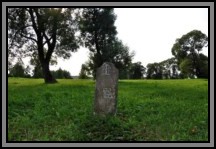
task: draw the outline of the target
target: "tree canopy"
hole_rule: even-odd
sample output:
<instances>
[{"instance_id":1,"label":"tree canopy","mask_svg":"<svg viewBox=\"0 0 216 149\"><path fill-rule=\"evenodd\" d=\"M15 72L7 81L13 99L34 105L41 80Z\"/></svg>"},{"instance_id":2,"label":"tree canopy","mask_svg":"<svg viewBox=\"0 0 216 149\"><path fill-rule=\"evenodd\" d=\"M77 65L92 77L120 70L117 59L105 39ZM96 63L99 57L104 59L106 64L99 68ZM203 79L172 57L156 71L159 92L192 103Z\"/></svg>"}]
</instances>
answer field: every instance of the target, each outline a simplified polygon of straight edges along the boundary
<instances>
[{"instance_id":1,"label":"tree canopy","mask_svg":"<svg viewBox=\"0 0 216 149\"><path fill-rule=\"evenodd\" d=\"M95 78L96 69L102 65L104 61L111 61L111 55L113 51L110 48L115 40L115 36L117 33L116 28L114 25L116 18L115 14L114 13L113 8L83 8L80 15L79 22L79 28L81 32L81 39L83 46L87 47L90 51L90 59L91 59L93 63L89 66L93 69L93 75Z\"/></svg>"},{"instance_id":2,"label":"tree canopy","mask_svg":"<svg viewBox=\"0 0 216 149\"><path fill-rule=\"evenodd\" d=\"M204 47L207 47L208 45L208 38L205 34L198 30L194 30L184 35L180 38L178 38L172 48L172 53L177 60L177 63L179 67L180 67L182 72L187 73L187 75L191 76L195 76L200 77L204 76L203 71L200 70L205 68L202 68L207 66L203 65L200 64L206 64L205 60L200 58L201 57L199 56L203 57L203 55L201 56L200 51L202 51Z\"/></svg>"},{"instance_id":3,"label":"tree canopy","mask_svg":"<svg viewBox=\"0 0 216 149\"><path fill-rule=\"evenodd\" d=\"M18 54L22 56L32 56L32 53L38 53L38 58L42 67L45 83L52 83L56 82L55 78L51 75L49 68L50 59L53 54L57 55L58 57L69 58L72 52L76 51L79 47L76 41L75 33L77 24L73 16L74 8L8 8L8 39L9 37L8 44L9 42L8 49L8 56L17 56Z\"/></svg>"},{"instance_id":4,"label":"tree canopy","mask_svg":"<svg viewBox=\"0 0 216 149\"><path fill-rule=\"evenodd\" d=\"M9 69L9 76L14 77L32 77L28 74L30 73L30 68L28 65L25 69L23 61L20 59L18 59L17 63L12 67Z\"/></svg>"},{"instance_id":5,"label":"tree canopy","mask_svg":"<svg viewBox=\"0 0 216 149\"><path fill-rule=\"evenodd\" d=\"M134 53L130 53L128 47L122 43L123 42L116 37L117 33L116 28L114 24L116 19L116 15L114 13L113 8L85 8L83 9L82 9L79 21L79 26L81 33L81 38L82 44L90 50L90 52L89 61L87 62L89 70L93 71L92 72L93 77L95 78L96 73L96 69L101 66L104 62L112 62L119 70L119 77L122 78L127 78L129 74L128 70L130 67Z\"/></svg>"},{"instance_id":6,"label":"tree canopy","mask_svg":"<svg viewBox=\"0 0 216 149\"><path fill-rule=\"evenodd\" d=\"M89 77L88 78L89 71L88 66L86 64L82 64L81 69L79 75L79 79L88 79Z\"/></svg>"}]
</instances>

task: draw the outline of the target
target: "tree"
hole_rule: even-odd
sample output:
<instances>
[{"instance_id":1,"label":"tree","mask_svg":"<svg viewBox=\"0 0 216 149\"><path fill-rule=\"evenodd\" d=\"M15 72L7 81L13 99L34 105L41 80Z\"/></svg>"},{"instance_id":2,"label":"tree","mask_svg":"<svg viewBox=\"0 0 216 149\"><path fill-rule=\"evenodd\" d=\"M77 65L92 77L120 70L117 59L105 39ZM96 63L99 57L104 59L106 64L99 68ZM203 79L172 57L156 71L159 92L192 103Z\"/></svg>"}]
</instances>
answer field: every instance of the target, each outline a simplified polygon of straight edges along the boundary
<instances>
[{"instance_id":1,"label":"tree","mask_svg":"<svg viewBox=\"0 0 216 149\"><path fill-rule=\"evenodd\" d=\"M43 71L43 76L46 83L54 83L56 82L55 78L51 74L49 68L50 60L53 54L60 57L67 58L71 57L71 52L77 51L78 46L76 40L75 34L76 28L76 22L73 17L74 9L70 8L63 8L65 9L59 8L8 8L8 30L9 44L8 53L11 53L15 55L19 54L23 56L31 56L37 50L38 57Z\"/></svg>"},{"instance_id":2,"label":"tree","mask_svg":"<svg viewBox=\"0 0 216 149\"><path fill-rule=\"evenodd\" d=\"M72 78L70 74L71 73L67 71L60 68L59 69L55 71L51 71L52 74L55 78L60 79L71 79Z\"/></svg>"},{"instance_id":3,"label":"tree","mask_svg":"<svg viewBox=\"0 0 216 149\"><path fill-rule=\"evenodd\" d=\"M133 79L139 79L143 78L143 76L145 72L146 68L140 63L142 62L135 62L137 63L132 63L132 65L130 71L130 78Z\"/></svg>"},{"instance_id":4,"label":"tree","mask_svg":"<svg viewBox=\"0 0 216 149\"><path fill-rule=\"evenodd\" d=\"M199 54L199 57L197 61L197 73L198 71L197 77L202 78L208 78L208 57L203 54ZM194 78L193 72L194 72L192 65L193 67L193 61L189 58L185 58L180 65L180 67L183 77L186 78L184 77Z\"/></svg>"},{"instance_id":5,"label":"tree","mask_svg":"<svg viewBox=\"0 0 216 149\"><path fill-rule=\"evenodd\" d=\"M79 28L81 32L81 43L90 50L91 53L90 58L92 61L91 68L93 68L93 75L95 79L95 77L96 69L99 67L106 61L110 62L111 58L112 59L109 55L114 51L109 48L113 45L113 41L115 41L115 36L117 33L116 28L114 25L116 18L115 14L114 13L113 8L86 8L82 9L81 14L79 20Z\"/></svg>"},{"instance_id":6,"label":"tree","mask_svg":"<svg viewBox=\"0 0 216 149\"><path fill-rule=\"evenodd\" d=\"M58 78L62 79L64 77L63 74L63 70L60 68L56 71L57 77Z\"/></svg>"},{"instance_id":7,"label":"tree","mask_svg":"<svg viewBox=\"0 0 216 149\"><path fill-rule=\"evenodd\" d=\"M130 69L132 66L132 60L135 54L135 52L134 51L130 52L129 47L125 45L124 45L122 41L116 38L113 42L113 45L111 45L112 47L110 48L112 52L112 54L106 56L110 58L110 62L114 63L117 68L119 71L119 78L122 79L129 79L130 75Z\"/></svg>"},{"instance_id":8,"label":"tree","mask_svg":"<svg viewBox=\"0 0 216 149\"><path fill-rule=\"evenodd\" d=\"M17 63L10 69L10 76L15 77L25 77L25 69L23 63L21 59L19 59Z\"/></svg>"},{"instance_id":9,"label":"tree","mask_svg":"<svg viewBox=\"0 0 216 149\"><path fill-rule=\"evenodd\" d=\"M13 68L12 68L10 72L10 76L15 77L24 77L25 75L25 71L24 73L25 70L23 66L18 63L16 63Z\"/></svg>"},{"instance_id":10,"label":"tree","mask_svg":"<svg viewBox=\"0 0 216 149\"><path fill-rule=\"evenodd\" d=\"M177 61L175 57L172 57L157 63L156 62L154 63L149 63L147 66L147 71L146 75L148 79L175 79L179 77L179 72L178 74L179 67L178 69Z\"/></svg>"},{"instance_id":11,"label":"tree","mask_svg":"<svg viewBox=\"0 0 216 149\"><path fill-rule=\"evenodd\" d=\"M41 68L40 64L36 64L33 70L33 78L43 78L43 74L42 67Z\"/></svg>"},{"instance_id":12,"label":"tree","mask_svg":"<svg viewBox=\"0 0 216 149\"><path fill-rule=\"evenodd\" d=\"M30 69L31 70L29 65L28 65L25 67L23 62L22 59L18 58L18 59L15 65L13 67L11 63L11 68L9 70L9 75L7 76L12 77L22 77L29 78L31 77L30 73Z\"/></svg>"},{"instance_id":13,"label":"tree","mask_svg":"<svg viewBox=\"0 0 216 149\"><path fill-rule=\"evenodd\" d=\"M122 79L128 79L129 77L129 69L130 69L132 64L132 60L135 54L133 53L135 52L130 52L128 47L127 46L123 44L121 40L115 39L111 45L109 45L110 52L109 54L105 53L103 56L104 61L112 62L116 67L119 71L119 78ZM88 72L92 72L93 77L95 78L95 74L97 67L97 57L92 53L90 53L89 60L87 64Z\"/></svg>"},{"instance_id":14,"label":"tree","mask_svg":"<svg viewBox=\"0 0 216 149\"><path fill-rule=\"evenodd\" d=\"M81 69L79 75L79 79L88 79L89 78L88 75L87 76L89 69L88 71L88 66L86 64L82 64Z\"/></svg>"},{"instance_id":15,"label":"tree","mask_svg":"<svg viewBox=\"0 0 216 149\"><path fill-rule=\"evenodd\" d=\"M162 79L163 69L162 65L159 63L151 63L147 64L147 78L150 79Z\"/></svg>"},{"instance_id":16,"label":"tree","mask_svg":"<svg viewBox=\"0 0 216 149\"><path fill-rule=\"evenodd\" d=\"M178 69L177 62L176 58L172 57L172 58L167 59L159 63L162 67L162 77L166 79L170 78L175 79L173 78L178 78Z\"/></svg>"},{"instance_id":17,"label":"tree","mask_svg":"<svg viewBox=\"0 0 216 149\"><path fill-rule=\"evenodd\" d=\"M31 59L30 60L30 64L34 66L33 73L33 78L43 78L44 75L43 72L40 62L37 51L35 50L32 55ZM57 58L56 56L52 56L50 60L50 65L56 65L57 63Z\"/></svg>"},{"instance_id":18,"label":"tree","mask_svg":"<svg viewBox=\"0 0 216 149\"><path fill-rule=\"evenodd\" d=\"M208 78L208 57L203 54L199 54L199 60L198 64L199 68L198 66L199 70L197 71L199 72L198 77L203 78Z\"/></svg>"},{"instance_id":19,"label":"tree","mask_svg":"<svg viewBox=\"0 0 216 149\"><path fill-rule=\"evenodd\" d=\"M72 79L72 77L69 71L65 70L63 70L63 78L68 79Z\"/></svg>"},{"instance_id":20,"label":"tree","mask_svg":"<svg viewBox=\"0 0 216 149\"><path fill-rule=\"evenodd\" d=\"M185 58L180 64L180 69L182 74L184 78L193 78L194 77L193 72L194 72L193 67L193 63L191 59L189 58Z\"/></svg>"},{"instance_id":21,"label":"tree","mask_svg":"<svg viewBox=\"0 0 216 149\"><path fill-rule=\"evenodd\" d=\"M178 62L178 66L181 66L181 70L186 69L184 72L187 72L187 75L191 76L195 76L200 77L200 68L201 66L199 65L200 59L200 53L198 52L202 51L203 47L207 47L208 45L208 37L200 31L196 30L194 30L182 36L181 38L177 39L175 43L172 48L172 54L174 55ZM191 68L187 68L190 67L185 64L189 64ZM182 63L184 64L181 64Z\"/></svg>"}]
</instances>

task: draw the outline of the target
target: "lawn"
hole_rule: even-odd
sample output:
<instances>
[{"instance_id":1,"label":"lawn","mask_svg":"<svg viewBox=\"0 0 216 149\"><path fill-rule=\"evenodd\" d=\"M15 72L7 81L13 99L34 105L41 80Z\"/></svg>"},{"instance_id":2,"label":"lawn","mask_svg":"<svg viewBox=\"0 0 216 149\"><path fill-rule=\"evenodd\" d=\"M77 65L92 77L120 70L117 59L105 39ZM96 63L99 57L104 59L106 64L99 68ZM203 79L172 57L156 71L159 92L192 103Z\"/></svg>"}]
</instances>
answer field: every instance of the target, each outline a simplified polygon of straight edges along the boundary
<instances>
[{"instance_id":1,"label":"lawn","mask_svg":"<svg viewBox=\"0 0 216 149\"><path fill-rule=\"evenodd\" d=\"M93 104L95 88L95 82L91 80L60 79L57 84L44 84L43 79L8 78L8 141L208 141L208 80L201 79L181 80L120 80L118 87L117 115L113 116L102 117L93 115Z\"/></svg>"}]
</instances>

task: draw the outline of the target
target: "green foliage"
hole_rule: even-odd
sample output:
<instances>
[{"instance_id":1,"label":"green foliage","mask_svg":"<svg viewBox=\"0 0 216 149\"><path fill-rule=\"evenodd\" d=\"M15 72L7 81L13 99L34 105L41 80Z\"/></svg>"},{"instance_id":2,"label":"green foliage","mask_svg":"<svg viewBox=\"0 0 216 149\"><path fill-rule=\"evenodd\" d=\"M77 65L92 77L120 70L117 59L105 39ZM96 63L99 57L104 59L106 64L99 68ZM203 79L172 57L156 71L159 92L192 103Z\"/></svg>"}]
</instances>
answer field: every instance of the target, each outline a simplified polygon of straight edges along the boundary
<instances>
[{"instance_id":1,"label":"green foliage","mask_svg":"<svg viewBox=\"0 0 216 149\"><path fill-rule=\"evenodd\" d=\"M116 39L113 41L113 45L109 45L110 48L109 52L102 55L104 60L103 62L112 62L119 71L119 78L122 79L128 79L129 77L129 70L131 67L132 63L132 59L134 56L135 55L134 52L130 52L128 47L122 43L123 42L117 39ZM95 76L96 70L97 68L98 60L96 56L94 54L90 53L89 61L87 62L88 72L91 71L93 76L94 78Z\"/></svg>"},{"instance_id":2,"label":"green foliage","mask_svg":"<svg viewBox=\"0 0 216 149\"><path fill-rule=\"evenodd\" d=\"M179 78L178 69L177 62L175 58L173 57L174 58L170 58L163 61L159 63L163 68L162 77L166 79L170 78L174 79Z\"/></svg>"},{"instance_id":3,"label":"green foliage","mask_svg":"<svg viewBox=\"0 0 216 149\"><path fill-rule=\"evenodd\" d=\"M95 53L95 52L100 55L99 56L106 52L107 52L107 50L106 46L112 43L113 39L114 39L117 32L114 23L116 19L116 17L114 14L113 8L83 8L81 12L83 13L80 17L79 22L79 28L81 32L82 41L84 46L88 48L89 48L89 50Z\"/></svg>"},{"instance_id":4,"label":"green foliage","mask_svg":"<svg viewBox=\"0 0 216 149\"><path fill-rule=\"evenodd\" d=\"M50 84L44 84L42 79L8 78L8 140L11 141L208 141L208 124L208 81L203 79L181 80L125 80L119 81L118 90L118 99L117 112L116 116L101 117L93 115L93 109L94 91L95 82L91 80L58 80L58 84L48 85Z\"/></svg>"},{"instance_id":5,"label":"green foliage","mask_svg":"<svg viewBox=\"0 0 216 149\"><path fill-rule=\"evenodd\" d=\"M150 79L162 79L163 69L162 65L159 63L151 63L153 64L149 63L147 66L147 78Z\"/></svg>"},{"instance_id":6,"label":"green foliage","mask_svg":"<svg viewBox=\"0 0 216 149\"><path fill-rule=\"evenodd\" d=\"M88 75L87 75L89 70L87 65L86 64L82 64L81 69L79 75L79 79L88 79L89 78Z\"/></svg>"},{"instance_id":7,"label":"green foliage","mask_svg":"<svg viewBox=\"0 0 216 149\"><path fill-rule=\"evenodd\" d=\"M69 71L63 70L60 68L59 69L55 71L51 71L51 72L55 78L60 79L72 79L72 78Z\"/></svg>"},{"instance_id":8,"label":"green foliage","mask_svg":"<svg viewBox=\"0 0 216 149\"><path fill-rule=\"evenodd\" d=\"M123 44L121 40L116 39L114 42L112 47L110 47L111 50L109 51L112 51L112 54L106 56L106 57L110 57L110 62L114 63L114 64L119 71L119 78L122 79L128 79L130 74L129 69L131 68L132 64L132 60L135 54L135 52L134 51L130 52L129 47Z\"/></svg>"},{"instance_id":9,"label":"green foliage","mask_svg":"<svg viewBox=\"0 0 216 149\"><path fill-rule=\"evenodd\" d=\"M39 64L35 65L35 66L33 70L33 78L43 78L43 72L42 68L40 64Z\"/></svg>"},{"instance_id":10,"label":"green foliage","mask_svg":"<svg viewBox=\"0 0 216 149\"><path fill-rule=\"evenodd\" d=\"M10 71L10 76L17 77L24 77L25 75L25 71L24 73L25 70L23 66L24 65L19 64L21 63L16 63Z\"/></svg>"},{"instance_id":11,"label":"green foliage","mask_svg":"<svg viewBox=\"0 0 216 149\"><path fill-rule=\"evenodd\" d=\"M88 48L91 52L89 57L88 66L87 66L92 72L93 77L95 78L96 70L99 67L104 63L102 62L111 62L115 64L115 65L119 70L121 75L119 76L122 78L126 78L127 76L122 75L130 66L132 58L134 55L133 53L129 53L129 48L122 43L116 36L117 33L116 28L114 25L116 19L116 15L114 13L113 8L85 8L80 11L82 12L79 19L79 26L81 33L81 40L84 46Z\"/></svg>"},{"instance_id":12,"label":"green foliage","mask_svg":"<svg viewBox=\"0 0 216 149\"><path fill-rule=\"evenodd\" d=\"M202 54L199 54L198 69L199 74L197 75L201 78L208 78L208 74L209 70L208 69L208 57Z\"/></svg>"},{"instance_id":13,"label":"green foliage","mask_svg":"<svg viewBox=\"0 0 216 149\"><path fill-rule=\"evenodd\" d=\"M191 78L194 76L192 75L194 70L193 69L193 65L192 67L193 63L192 60L188 58L185 58L180 64L180 69L182 73L184 76L184 77L188 78L187 77Z\"/></svg>"},{"instance_id":14,"label":"green foliage","mask_svg":"<svg viewBox=\"0 0 216 149\"><path fill-rule=\"evenodd\" d=\"M200 70L203 69L206 67L206 62L202 61L200 58L200 53L198 52L202 51L203 47L207 47L208 45L208 37L200 31L196 30L194 30L182 36L181 38L177 39L175 43L172 48L172 53L175 57L177 60L178 67L179 66L181 66L182 73L186 73L183 75L189 76L187 75L194 77L195 75L200 78L201 77L206 76L205 72ZM190 69L189 66L186 66L186 64L190 64Z\"/></svg>"},{"instance_id":15,"label":"green foliage","mask_svg":"<svg viewBox=\"0 0 216 149\"><path fill-rule=\"evenodd\" d=\"M8 8L8 22L9 32L8 30L9 38L9 50L12 50L12 48L16 48L17 46L22 47L26 43L28 43L26 49L17 49L19 53L23 52L23 54L27 54L27 52L33 52L36 50L43 50L38 48L39 37L42 38L42 46L48 45L48 50L44 52L44 56L48 56L50 45L54 46L55 50L54 52L60 57L69 58L71 51L75 51L78 47L76 43L75 37L74 35L76 30L75 27L76 23L72 15L74 9L69 8L65 8L64 11L60 8ZM41 56L38 54L39 58ZM38 35L41 34L41 36Z\"/></svg>"},{"instance_id":16,"label":"green foliage","mask_svg":"<svg viewBox=\"0 0 216 149\"><path fill-rule=\"evenodd\" d=\"M18 61L13 67L12 65L10 69L9 70L9 77L22 77L29 78L31 77L29 73L30 73L30 67L28 66L25 68L23 63L22 60L18 60Z\"/></svg>"},{"instance_id":17,"label":"green foliage","mask_svg":"<svg viewBox=\"0 0 216 149\"><path fill-rule=\"evenodd\" d=\"M140 63L142 62L135 62L137 63L132 63L132 65L130 69L130 73L129 71L130 75L130 79L139 79L143 78L143 76L145 73L145 67Z\"/></svg>"},{"instance_id":18,"label":"green foliage","mask_svg":"<svg viewBox=\"0 0 216 149\"><path fill-rule=\"evenodd\" d=\"M57 81L52 77L49 69L49 65L52 55L54 54L59 57L68 58L71 56L71 52L77 51L78 47L77 42L75 36L76 26L76 22L73 16L74 9L70 8L65 8L64 10L61 8L9 8L8 11L8 51L9 57L17 57L34 56L36 52L44 73L43 75L46 83L53 83ZM47 49L44 48L47 47Z\"/></svg>"}]
</instances>

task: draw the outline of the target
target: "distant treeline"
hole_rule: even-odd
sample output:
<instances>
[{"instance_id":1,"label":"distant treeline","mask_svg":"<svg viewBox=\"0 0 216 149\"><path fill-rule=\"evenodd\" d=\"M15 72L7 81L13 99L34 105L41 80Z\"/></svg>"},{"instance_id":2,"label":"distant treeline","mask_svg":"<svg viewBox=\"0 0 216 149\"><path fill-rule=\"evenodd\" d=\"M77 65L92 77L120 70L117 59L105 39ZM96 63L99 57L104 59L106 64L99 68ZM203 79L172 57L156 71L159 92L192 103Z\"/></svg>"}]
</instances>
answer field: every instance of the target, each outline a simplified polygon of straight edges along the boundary
<instances>
[{"instance_id":1,"label":"distant treeline","mask_svg":"<svg viewBox=\"0 0 216 149\"><path fill-rule=\"evenodd\" d=\"M10 70L10 71L8 75L8 77L15 77L32 78L43 78L43 73L41 67L35 67L33 71L33 75L30 75L30 67L28 66L25 68L23 64L19 62L17 62ZM55 78L60 79L73 79L69 71L61 69L60 67L59 69L55 71L51 71L51 73Z\"/></svg>"},{"instance_id":2,"label":"distant treeline","mask_svg":"<svg viewBox=\"0 0 216 149\"><path fill-rule=\"evenodd\" d=\"M158 63L157 62L153 63L149 63L145 68L141 63L142 62L131 63L129 69L119 69L119 79L174 79L195 78L208 78L208 57L202 54L200 54L200 62L197 64L200 64L198 68L199 72L200 73L196 75L191 68L191 67L190 63L185 66L180 65L180 71L177 62L177 60L173 57ZM43 78L43 73L41 67L37 66L34 67L32 76L31 74L30 76L30 68L28 65L25 69L23 62L17 62L14 66L9 69L10 73L9 71L8 77L14 77L35 78ZM55 78L60 79L64 78L67 79L71 79L73 78L70 73L69 71L59 68L59 69L55 71L51 71L51 73ZM92 78L90 70L84 63L81 68L81 70L78 77L80 79L88 79Z\"/></svg>"}]
</instances>

